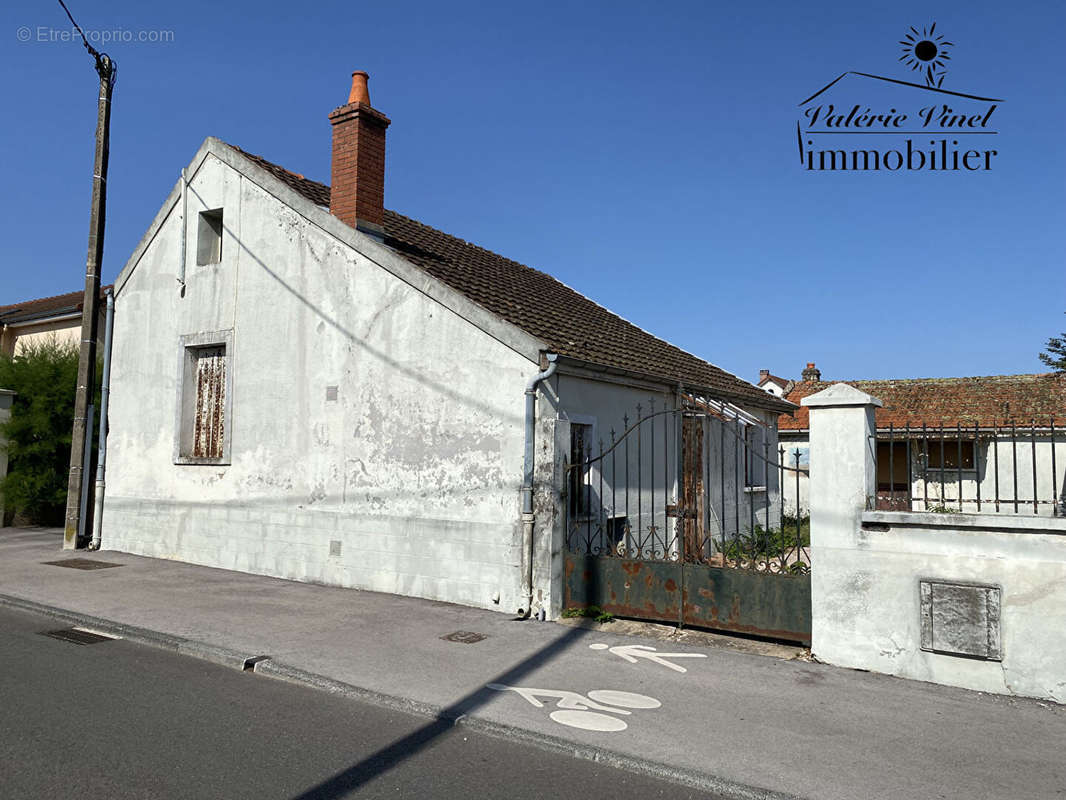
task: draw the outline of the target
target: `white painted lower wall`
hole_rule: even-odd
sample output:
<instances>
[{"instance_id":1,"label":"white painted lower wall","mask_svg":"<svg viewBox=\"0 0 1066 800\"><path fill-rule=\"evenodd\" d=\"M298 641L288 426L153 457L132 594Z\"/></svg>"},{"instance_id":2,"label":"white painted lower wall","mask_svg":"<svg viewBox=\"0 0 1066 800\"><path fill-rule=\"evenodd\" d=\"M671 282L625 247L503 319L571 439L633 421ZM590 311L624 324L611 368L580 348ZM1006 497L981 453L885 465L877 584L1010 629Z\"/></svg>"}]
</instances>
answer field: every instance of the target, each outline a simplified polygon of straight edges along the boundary
<instances>
[{"instance_id":1,"label":"white painted lower wall","mask_svg":"<svg viewBox=\"0 0 1066 800\"><path fill-rule=\"evenodd\" d=\"M849 536L836 536L831 546L816 547L812 572L814 595L814 656L829 663L994 693L1022 695L1066 702L1066 520L1032 516L1012 518L999 515L865 512ZM1001 623L1002 661L988 661L921 650L920 581L924 580L991 585L1001 588Z\"/></svg>"}]
</instances>

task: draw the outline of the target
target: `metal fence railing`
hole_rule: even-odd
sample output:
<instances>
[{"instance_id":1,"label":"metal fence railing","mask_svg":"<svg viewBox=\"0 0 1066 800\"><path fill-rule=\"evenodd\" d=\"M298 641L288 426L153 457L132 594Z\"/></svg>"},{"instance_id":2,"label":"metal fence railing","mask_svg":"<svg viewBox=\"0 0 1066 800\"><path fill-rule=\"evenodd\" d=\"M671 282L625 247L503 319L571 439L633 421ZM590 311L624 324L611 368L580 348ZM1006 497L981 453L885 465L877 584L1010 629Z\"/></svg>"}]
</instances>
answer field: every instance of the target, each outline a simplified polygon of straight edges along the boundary
<instances>
[{"instance_id":1,"label":"metal fence railing","mask_svg":"<svg viewBox=\"0 0 1066 800\"><path fill-rule=\"evenodd\" d=\"M1015 422L984 424L978 422L898 427L892 425L877 431L877 489L872 504L876 509L942 512L1009 513L1066 516L1066 430L1053 419L1041 425L1036 419L1023 426Z\"/></svg>"}]
</instances>

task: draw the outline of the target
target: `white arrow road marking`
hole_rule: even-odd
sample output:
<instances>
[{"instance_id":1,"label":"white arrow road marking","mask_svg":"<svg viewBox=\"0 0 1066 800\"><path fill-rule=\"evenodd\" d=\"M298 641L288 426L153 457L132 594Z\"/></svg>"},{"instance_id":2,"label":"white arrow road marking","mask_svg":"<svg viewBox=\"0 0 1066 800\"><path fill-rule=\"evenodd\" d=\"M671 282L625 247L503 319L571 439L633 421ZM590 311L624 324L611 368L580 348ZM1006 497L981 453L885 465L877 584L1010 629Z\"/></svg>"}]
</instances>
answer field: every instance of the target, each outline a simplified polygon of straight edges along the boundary
<instances>
[{"instance_id":1,"label":"white arrow road marking","mask_svg":"<svg viewBox=\"0 0 1066 800\"><path fill-rule=\"evenodd\" d=\"M681 673L686 673L687 669L665 659L672 658L707 658L706 654L694 653L660 653L653 647L641 645L628 645L611 647L602 643L591 644L589 649L600 650L606 650L630 663L635 663L642 658Z\"/></svg>"}]
</instances>

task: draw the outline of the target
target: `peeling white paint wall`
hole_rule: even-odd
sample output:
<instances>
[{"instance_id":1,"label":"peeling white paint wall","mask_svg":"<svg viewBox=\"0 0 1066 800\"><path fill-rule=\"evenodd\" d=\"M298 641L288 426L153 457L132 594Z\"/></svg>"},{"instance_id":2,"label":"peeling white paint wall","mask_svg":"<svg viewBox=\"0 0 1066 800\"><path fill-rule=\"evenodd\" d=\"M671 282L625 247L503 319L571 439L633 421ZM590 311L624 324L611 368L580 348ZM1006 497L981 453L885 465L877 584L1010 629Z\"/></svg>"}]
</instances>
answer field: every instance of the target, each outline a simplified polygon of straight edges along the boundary
<instances>
[{"instance_id":1,"label":"peeling white paint wall","mask_svg":"<svg viewBox=\"0 0 1066 800\"><path fill-rule=\"evenodd\" d=\"M103 540L106 548L288 578L412 595L514 612L525 600L518 597L522 559L518 507L522 469L524 388L537 365L297 213L249 179L209 155L190 180L186 226L188 237L185 296L176 281L180 243L179 210L172 210L116 298L111 395L108 481ZM175 465L174 460L181 335L232 329L232 418L226 421L233 454L230 465ZM201 210L224 208L222 263L196 267L197 216ZM541 402L538 456L550 477L555 459L551 404ZM549 603L551 566L538 574L538 593ZM551 536L541 547L550 556Z\"/></svg>"},{"instance_id":2,"label":"peeling white paint wall","mask_svg":"<svg viewBox=\"0 0 1066 800\"><path fill-rule=\"evenodd\" d=\"M813 614L821 620L813 654L829 663L988 692L1021 695L1066 702L1066 546L1066 519L1036 517L1017 519L994 515L887 512L864 512L864 523L831 548L819 548L812 573L818 575L820 590ZM1000 587L1002 661L983 660L922 650L919 582L925 580ZM822 532L811 531L817 542Z\"/></svg>"}]
</instances>

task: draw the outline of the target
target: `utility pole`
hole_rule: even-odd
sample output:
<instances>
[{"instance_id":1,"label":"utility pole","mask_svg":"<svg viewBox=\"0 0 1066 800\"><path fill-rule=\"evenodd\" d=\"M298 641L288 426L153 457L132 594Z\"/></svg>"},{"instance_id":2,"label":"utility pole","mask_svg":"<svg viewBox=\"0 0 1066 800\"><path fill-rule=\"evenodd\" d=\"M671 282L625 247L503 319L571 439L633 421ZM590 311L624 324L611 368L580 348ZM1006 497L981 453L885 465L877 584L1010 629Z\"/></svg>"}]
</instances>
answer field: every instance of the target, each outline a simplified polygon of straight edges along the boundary
<instances>
[{"instance_id":1,"label":"utility pole","mask_svg":"<svg viewBox=\"0 0 1066 800\"><path fill-rule=\"evenodd\" d=\"M84 458L89 446L87 417L95 380L95 371L101 262L103 253L106 209L106 185L109 151L109 133L112 92L117 68L112 60L92 47L64 4L59 1L82 37L85 47L94 60L99 79L98 111L88 246L85 280L79 365L73 426L63 549L74 549L85 544L84 539L88 529L83 530L82 505L83 485L86 479L84 472Z\"/></svg>"}]
</instances>

